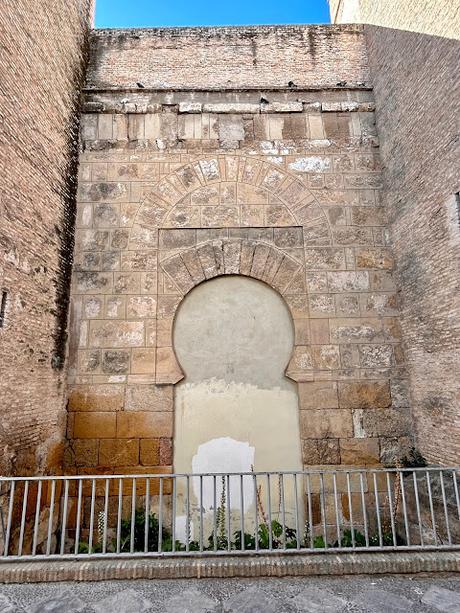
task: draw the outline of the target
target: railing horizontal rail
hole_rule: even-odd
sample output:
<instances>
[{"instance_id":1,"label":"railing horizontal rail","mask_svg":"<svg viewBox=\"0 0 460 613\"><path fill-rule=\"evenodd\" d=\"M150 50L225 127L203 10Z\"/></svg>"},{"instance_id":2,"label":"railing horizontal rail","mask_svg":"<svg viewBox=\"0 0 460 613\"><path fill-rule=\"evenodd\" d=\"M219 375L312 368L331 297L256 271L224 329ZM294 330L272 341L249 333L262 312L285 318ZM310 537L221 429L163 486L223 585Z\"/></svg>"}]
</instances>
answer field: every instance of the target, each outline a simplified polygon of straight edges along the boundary
<instances>
[{"instance_id":1,"label":"railing horizontal rail","mask_svg":"<svg viewBox=\"0 0 460 613\"><path fill-rule=\"evenodd\" d=\"M354 468L315 468L302 471L211 472L196 474L183 473L0 477L0 560L67 559L223 555L240 555L278 553L302 553L356 551L460 549L460 528L459 467Z\"/></svg>"}]
</instances>

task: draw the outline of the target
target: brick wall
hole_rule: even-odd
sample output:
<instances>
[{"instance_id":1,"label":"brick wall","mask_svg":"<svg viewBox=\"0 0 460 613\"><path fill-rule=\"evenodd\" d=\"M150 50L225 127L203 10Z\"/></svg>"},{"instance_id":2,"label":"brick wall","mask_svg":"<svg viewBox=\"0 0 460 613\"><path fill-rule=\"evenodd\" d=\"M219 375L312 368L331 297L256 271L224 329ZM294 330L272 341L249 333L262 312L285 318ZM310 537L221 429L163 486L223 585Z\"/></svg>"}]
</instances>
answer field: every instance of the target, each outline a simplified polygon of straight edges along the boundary
<instances>
[{"instance_id":1,"label":"brick wall","mask_svg":"<svg viewBox=\"0 0 460 613\"><path fill-rule=\"evenodd\" d=\"M59 468L65 410L65 375L63 371L66 346L67 298L72 255L76 154L78 93L82 75L84 40L90 14L88 3L72 0L2 0L0 11L0 162L0 290L7 293L4 325L0 330L0 446L0 473L23 473Z\"/></svg>"},{"instance_id":2,"label":"brick wall","mask_svg":"<svg viewBox=\"0 0 460 613\"><path fill-rule=\"evenodd\" d=\"M446 1L402 2L392 1L373 3L362 0L360 20L377 26L366 26L366 39L377 110L376 115L383 162L384 202L388 212L396 262L398 284L402 300L402 326L410 377L414 422L418 445L430 461L457 465L460 458L460 300L459 283L460 221L454 194L460 190L459 167L459 139L460 87L458 73L460 60L460 23L460 14L455 3Z\"/></svg>"},{"instance_id":3,"label":"brick wall","mask_svg":"<svg viewBox=\"0 0 460 613\"><path fill-rule=\"evenodd\" d=\"M176 28L141 30L100 30L92 35L91 58L87 85L92 88L137 88L140 81L146 88L167 89L187 88L192 90L285 87L291 82L299 87L332 86L345 78L349 84L368 81L366 56L360 26L257 26L232 28Z\"/></svg>"},{"instance_id":4,"label":"brick wall","mask_svg":"<svg viewBox=\"0 0 460 613\"><path fill-rule=\"evenodd\" d=\"M73 288L69 378L68 469L81 472L171 472L175 385L184 376L173 349L172 330L175 312L184 295L203 280L223 274L244 274L266 281L283 296L290 309L295 329L295 347L286 374L298 384L303 464L373 464L394 462L411 443L406 371L400 343L398 300L392 278L393 258L388 243L385 213L381 205L381 177L372 92L366 87L367 69L365 59L351 71L349 61L363 57L363 32L348 27L250 28L254 47L283 38L283 48L273 47L269 65L245 64L248 28L225 30L225 38L214 29L160 31L95 34L89 86L100 83L102 91L87 90L82 122L79 195ZM230 64L224 80L210 59L203 72L188 72L188 49L202 45L215 60L228 53L241 61L245 87L224 89L223 84L234 73ZM164 48L162 71L179 90L166 91L152 80L149 56ZM306 67L340 48L349 55L328 66L318 64L317 74L299 73L299 53ZM285 87L293 74L303 87ZM148 92L130 87L138 81L149 86ZM191 90L190 74L197 74L197 90ZM274 88L272 68L278 66L278 86ZM222 39L235 43L222 50Z\"/></svg>"}]
</instances>

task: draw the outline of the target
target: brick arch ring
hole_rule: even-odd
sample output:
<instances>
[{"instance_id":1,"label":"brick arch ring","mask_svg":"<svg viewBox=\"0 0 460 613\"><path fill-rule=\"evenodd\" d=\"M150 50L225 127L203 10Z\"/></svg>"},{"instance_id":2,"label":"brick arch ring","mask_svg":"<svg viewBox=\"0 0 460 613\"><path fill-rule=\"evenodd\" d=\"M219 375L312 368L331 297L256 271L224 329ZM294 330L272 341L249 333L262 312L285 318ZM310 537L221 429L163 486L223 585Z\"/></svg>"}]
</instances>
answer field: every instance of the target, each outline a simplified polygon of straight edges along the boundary
<instances>
[{"instance_id":1,"label":"brick arch ring","mask_svg":"<svg viewBox=\"0 0 460 613\"><path fill-rule=\"evenodd\" d=\"M210 279L225 275L240 275L260 280L274 289L282 296L290 311L294 327L294 346L290 361L285 371L285 376L295 381L309 381L313 379L312 361L309 344L309 327L304 263L298 261L278 247L262 241L231 238L228 239L209 240L175 254L160 262L160 271L168 277L180 296L175 306L173 315L169 314L169 321L163 321L160 312L157 325L165 332L163 346L157 348L156 373L156 383L161 384L174 384L180 381L184 375L174 353L172 333L175 314L185 295L198 285Z\"/></svg>"},{"instance_id":2,"label":"brick arch ring","mask_svg":"<svg viewBox=\"0 0 460 613\"><path fill-rule=\"evenodd\" d=\"M325 212L312 193L298 177L275 165L255 156L235 155L222 155L200 158L177 169L151 187L144 188L143 198L134 219L130 234L130 248L155 247L156 231L160 228L182 228L302 226L305 246L328 246L332 244L329 222Z\"/></svg>"}]
</instances>

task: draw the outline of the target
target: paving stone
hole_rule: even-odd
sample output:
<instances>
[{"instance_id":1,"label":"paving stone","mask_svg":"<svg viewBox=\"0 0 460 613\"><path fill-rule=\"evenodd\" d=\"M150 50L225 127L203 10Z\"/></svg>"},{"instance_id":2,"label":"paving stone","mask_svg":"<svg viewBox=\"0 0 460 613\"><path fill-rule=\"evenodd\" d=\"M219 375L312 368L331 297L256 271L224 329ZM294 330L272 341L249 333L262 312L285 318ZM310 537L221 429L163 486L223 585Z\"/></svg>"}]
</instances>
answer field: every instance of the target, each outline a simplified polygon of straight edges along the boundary
<instances>
[{"instance_id":1,"label":"paving stone","mask_svg":"<svg viewBox=\"0 0 460 613\"><path fill-rule=\"evenodd\" d=\"M210 613L216 611L219 605L204 594L194 589L193 589L183 591L180 595L175 596L165 603L165 613Z\"/></svg>"},{"instance_id":2,"label":"paving stone","mask_svg":"<svg viewBox=\"0 0 460 613\"><path fill-rule=\"evenodd\" d=\"M381 589L371 589L363 592L355 599L355 602L361 606L367 613L406 613L414 610L413 607L414 603L406 598Z\"/></svg>"},{"instance_id":3,"label":"paving stone","mask_svg":"<svg viewBox=\"0 0 460 613\"><path fill-rule=\"evenodd\" d=\"M15 613L23 609L20 609L14 605L13 604L4 594L0 594L0 613Z\"/></svg>"},{"instance_id":4,"label":"paving stone","mask_svg":"<svg viewBox=\"0 0 460 613\"><path fill-rule=\"evenodd\" d=\"M128 589L110 596L100 601L92 606L97 613L142 613L148 610L153 604L138 592L132 589Z\"/></svg>"},{"instance_id":5,"label":"paving stone","mask_svg":"<svg viewBox=\"0 0 460 613\"><path fill-rule=\"evenodd\" d=\"M433 607L437 610L447 613L460 613L460 592L455 592L451 590L436 586L432 586L422 597L422 603Z\"/></svg>"},{"instance_id":6,"label":"paving stone","mask_svg":"<svg viewBox=\"0 0 460 613\"><path fill-rule=\"evenodd\" d=\"M257 588L249 588L237 594L226 601L223 605L223 609L225 613L280 613L280 609L276 602L263 591Z\"/></svg>"},{"instance_id":7,"label":"paving stone","mask_svg":"<svg viewBox=\"0 0 460 613\"><path fill-rule=\"evenodd\" d=\"M27 613L77 613L83 610L86 606L85 602L79 598L70 590L62 590L57 592L53 597L45 599L36 604L32 605L26 609Z\"/></svg>"},{"instance_id":8,"label":"paving stone","mask_svg":"<svg viewBox=\"0 0 460 613\"><path fill-rule=\"evenodd\" d=\"M338 613L344 610L347 605L347 601L344 599L334 595L330 591L318 588L313 587L305 589L294 598L294 603L298 610L299 611L310 613Z\"/></svg>"}]
</instances>

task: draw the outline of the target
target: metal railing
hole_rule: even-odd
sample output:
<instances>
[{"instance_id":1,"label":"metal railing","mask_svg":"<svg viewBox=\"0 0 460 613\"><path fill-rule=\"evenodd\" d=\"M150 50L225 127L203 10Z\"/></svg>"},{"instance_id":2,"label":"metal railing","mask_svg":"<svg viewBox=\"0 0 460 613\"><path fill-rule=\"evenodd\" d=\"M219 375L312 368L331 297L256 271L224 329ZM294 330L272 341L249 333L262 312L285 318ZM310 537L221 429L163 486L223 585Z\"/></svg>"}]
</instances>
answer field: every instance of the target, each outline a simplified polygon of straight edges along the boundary
<instances>
[{"instance_id":1,"label":"metal railing","mask_svg":"<svg viewBox=\"0 0 460 613\"><path fill-rule=\"evenodd\" d=\"M294 552L435 549L460 547L459 468L429 468L399 469L354 469L202 474L113 475L0 478L0 554L2 560L107 557L210 555Z\"/></svg>"}]
</instances>

